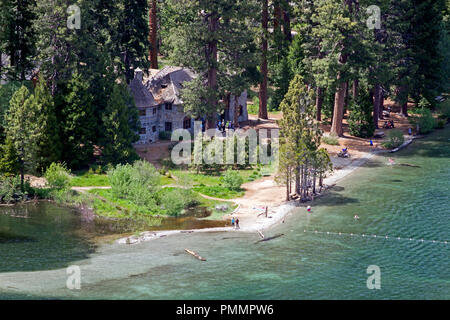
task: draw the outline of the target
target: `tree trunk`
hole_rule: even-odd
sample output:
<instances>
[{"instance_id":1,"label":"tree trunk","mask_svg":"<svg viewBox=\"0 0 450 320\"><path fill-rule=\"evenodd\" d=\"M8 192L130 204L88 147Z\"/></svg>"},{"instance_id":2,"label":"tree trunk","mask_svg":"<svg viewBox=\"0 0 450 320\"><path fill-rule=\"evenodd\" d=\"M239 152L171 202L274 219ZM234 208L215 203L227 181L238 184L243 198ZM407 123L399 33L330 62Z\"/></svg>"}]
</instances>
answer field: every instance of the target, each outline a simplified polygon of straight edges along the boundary
<instances>
[{"instance_id":1,"label":"tree trunk","mask_svg":"<svg viewBox=\"0 0 450 320\"><path fill-rule=\"evenodd\" d=\"M289 170L287 170L286 175L286 201L289 201L290 199L290 191L289 178L290 180L289 174Z\"/></svg>"},{"instance_id":2,"label":"tree trunk","mask_svg":"<svg viewBox=\"0 0 450 320\"><path fill-rule=\"evenodd\" d=\"M274 11L274 22L273 20L274 26L274 32L282 26L280 26L282 13L281 11L280 0L275 0L273 1Z\"/></svg>"},{"instance_id":3,"label":"tree trunk","mask_svg":"<svg viewBox=\"0 0 450 320\"><path fill-rule=\"evenodd\" d=\"M323 88L319 87L317 87L316 90L316 107L317 115L316 117L317 121L321 121L321 114L323 102Z\"/></svg>"},{"instance_id":4,"label":"tree trunk","mask_svg":"<svg viewBox=\"0 0 450 320\"><path fill-rule=\"evenodd\" d=\"M295 188L296 194L300 196L301 195L300 178L300 166L298 166L296 167L295 178Z\"/></svg>"},{"instance_id":5,"label":"tree trunk","mask_svg":"<svg viewBox=\"0 0 450 320\"><path fill-rule=\"evenodd\" d=\"M374 90L373 109L373 121L376 129L378 129L379 128L378 123L379 117L380 95L381 86L378 84L376 84Z\"/></svg>"},{"instance_id":6,"label":"tree trunk","mask_svg":"<svg viewBox=\"0 0 450 320\"><path fill-rule=\"evenodd\" d=\"M290 16L288 8L285 8L283 11L283 32L287 41L292 42L292 33L291 29ZM289 6L289 3L286 4Z\"/></svg>"},{"instance_id":7,"label":"tree trunk","mask_svg":"<svg viewBox=\"0 0 450 320\"><path fill-rule=\"evenodd\" d=\"M231 121L230 116L230 110L231 98L231 94L229 93L227 93L223 99L224 101L225 117L225 121Z\"/></svg>"},{"instance_id":8,"label":"tree trunk","mask_svg":"<svg viewBox=\"0 0 450 320\"><path fill-rule=\"evenodd\" d=\"M208 44L206 59L209 65L207 80L209 89L213 92L217 92L217 67L216 69L217 61L217 40L210 40ZM209 104L212 110L207 114L207 129L214 128L217 109L217 98L213 97L209 99ZM217 31L219 18L217 12L213 12L208 18L208 30L210 34L214 34Z\"/></svg>"},{"instance_id":9,"label":"tree trunk","mask_svg":"<svg viewBox=\"0 0 450 320\"><path fill-rule=\"evenodd\" d=\"M158 69L158 50L157 27L157 7L156 0L151 0L151 2L149 10L149 46L150 44L149 56L150 64L152 69Z\"/></svg>"},{"instance_id":10,"label":"tree trunk","mask_svg":"<svg viewBox=\"0 0 450 320\"><path fill-rule=\"evenodd\" d=\"M345 115L348 107L349 99L349 87L348 80L345 84L345 99L344 99L345 101L343 111L343 118Z\"/></svg>"},{"instance_id":11,"label":"tree trunk","mask_svg":"<svg viewBox=\"0 0 450 320\"><path fill-rule=\"evenodd\" d=\"M402 114L406 117L408 117L408 111L407 100L402 106Z\"/></svg>"},{"instance_id":12,"label":"tree trunk","mask_svg":"<svg viewBox=\"0 0 450 320\"><path fill-rule=\"evenodd\" d=\"M316 170L314 170L313 181L313 188L312 193L315 194L316 194L316 179L317 177Z\"/></svg>"},{"instance_id":13,"label":"tree trunk","mask_svg":"<svg viewBox=\"0 0 450 320\"><path fill-rule=\"evenodd\" d=\"M344 108L345 98L345 94L347 89L346 82L342 81L342 74L339 70L337 77L337 81L339 84L336 89L334 106L331 133L338 136L343 136L343 129L342 124ZM341 54L339 60L339 65L343 65L347 62L348 54ZM341 49L344 50L344 48Z\"/></svg>"},{"instance_id":14,"label":"tree trunk","mask_svg":"<svg viewBox=\"0 0 450 320\"><path fill-rule=\"evenodd\" d=\"M384 107L384 93L382 89L382 87L380 90L379 105L378 104L379 119L384 119L383 113Z\"/></svg>"},{"instance_id":15,"label":"tree trunk","mask_svg":"<svg viewBox=\"0 0 450 320\"><path fill-rule=\"evenodd\" d=\"M268 70L267 59L268 43L267 39L268 19L268 0L263 0L262 17L262 47L261 66L261 70L262 80L259 86L259 113L258 117L262 119L268 119L267 104L267 84Z\"/></svg>"},{"instance_id":16,"label":"tree trunk","mask_svg":"<svg viewBox=\"0 0 450 320\"><path fill-rule=\"evenodd\" d=\"M333 118L331 130L331 134L339 136L343 136L343 129L342 125L344 106L345 100L346 82L340 82L337 88L335 95L335 100L333 114ZM339 71L337 79L339 83L341 77L341 73Z\"/></svg>"},{"instance_id":17,"label":"tree trunk","mask_svg":"<svg viewBox=\"0 0 450 320\"><path fill-rule=\"evenodd\" d=\"M237 128L239 127L239 123L238 119L239 115L239 107L238 98L239 98L236 94L235 96L235 103L234 107L233 122L234 127Z\"/></svg>"},{"instance_id":18,"label":"tree trunk","mask_svg":"<svg viewBox=\"0 0 450 320\"><path fill-rule=\"evenodd\" d=\"M356 79L354 80L353 81L352 93L353 99L356 99L358 95L359 80Z\"/></svg>"}]
</instances>

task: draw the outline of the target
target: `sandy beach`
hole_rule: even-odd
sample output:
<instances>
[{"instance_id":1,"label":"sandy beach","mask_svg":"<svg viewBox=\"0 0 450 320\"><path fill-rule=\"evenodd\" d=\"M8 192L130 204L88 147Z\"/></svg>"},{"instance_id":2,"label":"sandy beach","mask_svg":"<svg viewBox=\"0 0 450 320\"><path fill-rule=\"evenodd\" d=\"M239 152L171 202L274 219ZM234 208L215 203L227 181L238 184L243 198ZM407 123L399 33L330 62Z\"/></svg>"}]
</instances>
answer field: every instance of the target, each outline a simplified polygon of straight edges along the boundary
<instances>
[{"instance_id":1,"label":"sandy beach","mask_svg":"<svg viewBox=\"0 0 450 320\"><path fill-rule=\"evenodd\" d=\"M287 215L292 212L295 208L309 205L313 205L314 201L302 204L294 200L288 202L284 200L286 196L286 191L285 186L278 185L274 180L274 175L243 184L242 188L246 190L245 195L240 198L229 200L239 205L234 213L224 216L223 219L230 221L233 217L239 219L240 228L236 229L232 227L210 228L190 230L146 231L136 235L119 239L116 243L123 244L135 244L181 233L216 232L263 232L276 224L283 223ZM372 151L353 151L350 158L340 158L336 156L330 157L333 163L334 171L328 177L324 179L324 189L322 195L329 188L358 168L362 166L374 156L387 151L375 147ZM268 209L267 217L264 215L266 205Z\"/></svg>"}]
</instances>

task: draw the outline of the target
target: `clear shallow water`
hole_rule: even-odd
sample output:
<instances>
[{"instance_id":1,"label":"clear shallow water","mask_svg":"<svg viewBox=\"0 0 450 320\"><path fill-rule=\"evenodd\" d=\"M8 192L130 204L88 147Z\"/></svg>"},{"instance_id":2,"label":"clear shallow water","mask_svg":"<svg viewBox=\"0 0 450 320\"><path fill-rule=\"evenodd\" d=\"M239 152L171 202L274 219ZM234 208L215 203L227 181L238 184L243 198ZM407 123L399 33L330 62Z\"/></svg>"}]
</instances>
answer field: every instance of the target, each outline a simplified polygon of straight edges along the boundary
<instances>
[{"instance_id":1,"label":"clear shallow water","mask_svg":"<svg viewBox=\"0 0 450 320\"><path fill-rule=\"evenodd\" d=\"M181 234L133 246L110 245L101 247L87 259L70 259L64 263L80 265L82 272L82 290L73 292L65 288L67 276L64 269L48 271L8 273L0 273L0 298L53 298L170 299L450 299L450 248L448 244L397 240L392 237L450 241L450 130L440 131L424 140L418 140L408 149L393 155L378 157L338 184L328 196L316 201L313 206L313 213L308 216L304 208L300 208L288 217L285 223L265 232L267 236L284 233L283 237L263 243L256 243L259 239L258 234L225 233ZM381 269L381 290L368 290L366 286L368 265L378 265ZM368 238L308 233L303 230L378 235L378 238ZM184 248L190 248L208 259L202 263L183 252ZM386 166L388 156L395 159L397 166ZM355 214L360 216L359 222L352 219ZM4 252L4 243L0 243L0 252ZM6 289L2 282L14 287ZM45 265L46 258L44 253L42 259ZM382 239L386 234L391 238Z\"/></svg>"}]
</instances>

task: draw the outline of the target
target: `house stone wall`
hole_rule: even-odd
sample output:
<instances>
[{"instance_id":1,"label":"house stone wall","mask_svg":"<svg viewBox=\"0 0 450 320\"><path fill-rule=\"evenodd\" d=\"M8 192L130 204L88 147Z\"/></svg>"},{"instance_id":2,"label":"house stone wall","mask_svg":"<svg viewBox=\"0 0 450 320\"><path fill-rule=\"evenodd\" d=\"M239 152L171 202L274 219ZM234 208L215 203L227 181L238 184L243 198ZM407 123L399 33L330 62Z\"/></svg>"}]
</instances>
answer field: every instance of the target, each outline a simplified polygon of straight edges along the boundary
<instances>
[{"instance_id":1,"label":"house stone wall","mask_svg":"<svg viewBox=\"0 0 450 320\"><path fill-rule=\"evenodd\" d=\"M238 99L238 103L237 106L241 106L243 107L243 111L242 115L238 117L238 122L243 122L248 120L247 99L247 91L244 91ZM230 103L229 114L228 116L231 121L234 117L234 111L236 107L235 101L235 97L231 95L230 99Z\"/></svg>"},{"instance_id":2,"label":"house stone wall","mask_svg":"<svg viewBox=\"0 0 450 320\"><path fill-rule=\"evenodd\" d=\"M141 127L146 129L146 134L140 134L140 139L138 144L145 144L157 141L159 140L159 132L165 131L165 122L172 122L172 130L183 128L184 122L186 115L181 105L173 105L171 110L166 110L164 104L156 106L158 107L145 108L146 112L145 116L139 116ZM193 134L194 121L191 117L191 128L190 130ZM153 132L153 126L156 126L156 130L157 131ZM156 109L156 114L153 113L153 109Z\"/></svg>"}]
</instances>

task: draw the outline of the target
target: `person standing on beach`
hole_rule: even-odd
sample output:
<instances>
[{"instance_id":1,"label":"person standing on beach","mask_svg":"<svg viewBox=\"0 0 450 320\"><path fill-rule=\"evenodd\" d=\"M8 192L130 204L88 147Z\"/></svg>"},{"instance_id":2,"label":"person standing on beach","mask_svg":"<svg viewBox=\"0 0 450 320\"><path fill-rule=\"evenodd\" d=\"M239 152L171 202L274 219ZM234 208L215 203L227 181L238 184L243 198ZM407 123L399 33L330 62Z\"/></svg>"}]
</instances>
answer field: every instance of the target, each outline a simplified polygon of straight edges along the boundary
<instances>
[{"instance_id":1,"label":"person standing on beach","mask_svg":"<svg viewBox=\"0 0 450 320\"><path fill-rule=\"evenodd\" d=\"M240 229L239 223L239 219L237 218L235 222L235 229Z\"/></svg>"},{"instance_id":2,"label":"person standing on beach","mask_svg":"<svg viewBox=\"0 0 450 320\"><path fill-rule=\"evenodd\" d=\"M234 228L235 225L235 219L236 218L232 217L231 223Z\"/></svg>"}]
</instances>

